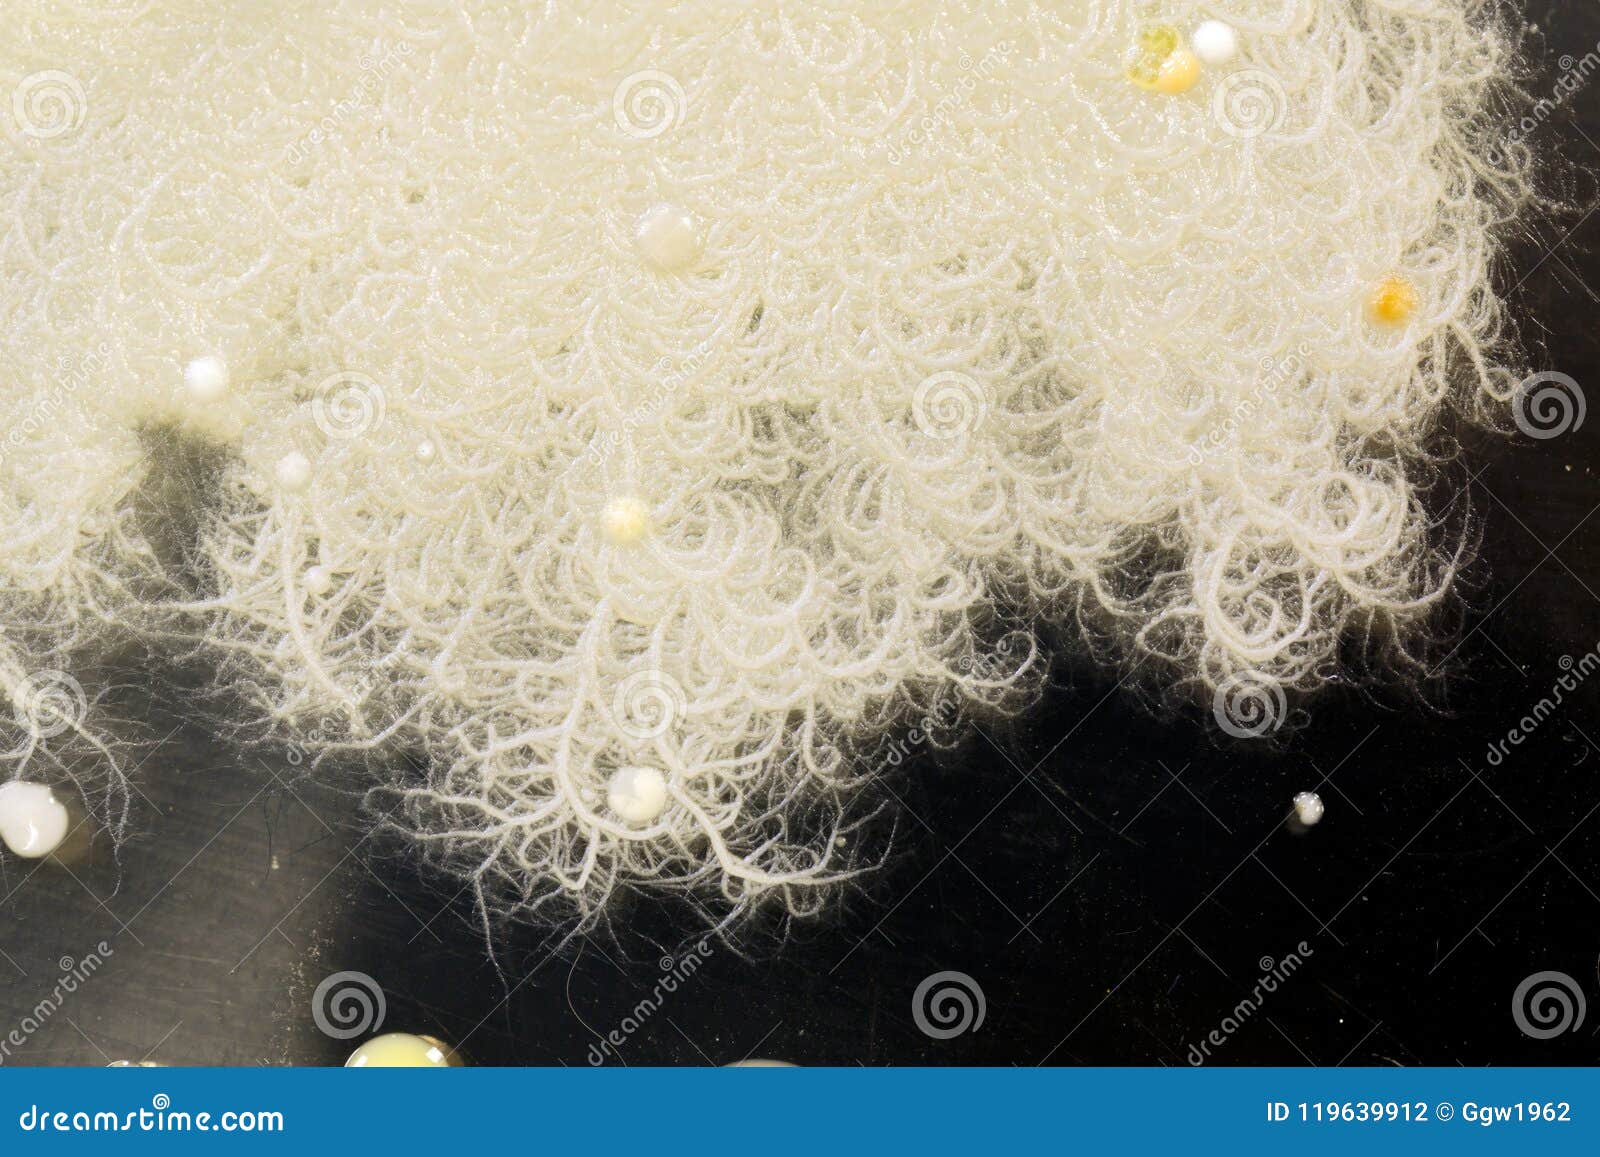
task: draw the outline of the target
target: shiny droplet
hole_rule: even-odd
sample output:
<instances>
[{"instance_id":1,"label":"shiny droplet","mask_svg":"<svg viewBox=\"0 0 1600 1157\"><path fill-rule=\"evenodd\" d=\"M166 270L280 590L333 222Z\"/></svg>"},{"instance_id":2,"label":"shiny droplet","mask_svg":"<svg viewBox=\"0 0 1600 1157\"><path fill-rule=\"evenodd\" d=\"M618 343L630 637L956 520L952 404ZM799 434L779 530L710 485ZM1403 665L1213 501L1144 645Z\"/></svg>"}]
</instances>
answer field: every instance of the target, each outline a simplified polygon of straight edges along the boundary
<instances>
[{"instance_id":1,"label":"shiny droplet","mask_svg":"<svg viewBox=\"0 0 1600 1157\"><path fill-rule=\"evenodd\" d=\"M635 247L645 262L661 272L683 272L695 264L703 253L704 242L698 224L692 215L676 206L660 205L646 212L640 219L635 232Z\"/></svg>"}]
</instances>

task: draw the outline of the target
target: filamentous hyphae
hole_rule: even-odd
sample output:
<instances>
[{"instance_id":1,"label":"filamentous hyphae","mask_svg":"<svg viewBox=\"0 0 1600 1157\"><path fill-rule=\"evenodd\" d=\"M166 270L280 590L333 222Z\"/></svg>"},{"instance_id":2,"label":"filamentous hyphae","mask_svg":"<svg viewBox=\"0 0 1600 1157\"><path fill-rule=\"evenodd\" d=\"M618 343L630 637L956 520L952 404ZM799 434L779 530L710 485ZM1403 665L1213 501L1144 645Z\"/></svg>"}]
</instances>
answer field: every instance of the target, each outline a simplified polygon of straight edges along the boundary
<instances>
[{"instance_id":1,"label":"filamentous hyphae","mask_svg":"<svg viewBox=\"0 0 1600 1157\"><path fill-rule=\"evenodd\" d=\"M1340 643L1360 631L1402 641L1449 585L1456 558L1431 532L1417 471L1446 415L1482 416L1513 392L1489 270L1498 225L1525 199L1526 145L1492 149L1490 113L1512 68L1513 40L1489 0L1132 0L812 3L327 0L313 15L286 1L75 4L9 0L0 16L0 382L8 414L0 464L5 616L0 682L16 704L16 774L49 778L48 744L98 735L93 686L67 729L28 710L37 671L74 672L105 626L207 652L236 705L311 753L373 752L398 821L498 907L594 915L617 886L685 890L735 913L763 894L804 912L859 863L847 831L858 744L946 701L1015 709L1036 687L1043 662L1026 636L997 651L996 603L1077 631L1105 656L1175 685L1273 695L1311 691L1338 668ZM190 530L177 554L154 548L145 516L166 427L215 447L222 469L165 515ZM118 775L110 747L74 775Z\"/></svg>"}]
</instances>

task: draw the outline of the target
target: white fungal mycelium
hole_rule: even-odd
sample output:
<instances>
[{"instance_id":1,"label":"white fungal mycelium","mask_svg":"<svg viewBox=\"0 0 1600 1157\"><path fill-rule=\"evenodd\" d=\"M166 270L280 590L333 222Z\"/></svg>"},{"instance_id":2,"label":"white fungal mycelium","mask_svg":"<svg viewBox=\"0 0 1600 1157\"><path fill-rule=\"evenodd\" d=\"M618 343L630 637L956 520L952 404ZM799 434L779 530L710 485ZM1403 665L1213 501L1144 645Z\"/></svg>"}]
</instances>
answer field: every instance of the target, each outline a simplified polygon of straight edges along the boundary
<instances>
[{"instance_id":1,"label":"white fungal mycelium","mask_svg":"<svg viewBox=\"0 0 1600 1157\"><path fill-rule=\"evenodd\" d=\"M860 743L948 703L1015 710L1036 690L1044 660L1007 622L1053 621L1106 661L1165 687L1213 689L1238 675L1289 693L1312 691L1339 667L1341 644L1383 639L1402 654L1457 564L1423 504L1433 435L1449 413L1482 418L1512 391L1489 267L1502 223L1526 198L1524 153L1488 161L1490 118L1515 47L1503 10L1489 0L1075 0L625 3L620 0L327 0L310 21L289 1L82 5L6 0L0 37L0 385L8 424L0 447L0 685L17 701L31 673L74 663L116 629L190 654L200 639L236 705L318 755L370 752L381 772L377 805L500 910L595 915L618 886L686 891L736 913L764 895L800 913L876 853L853 833ZM188 489L149 485L184 437L210 445L220 468ZM13 760L49 768L39 730L19 714ZM180 499L158 523L187 537L179 552L152 549L148 504ZM56 740L96 735L94 714Z\"/></svg>"}]
</instances>

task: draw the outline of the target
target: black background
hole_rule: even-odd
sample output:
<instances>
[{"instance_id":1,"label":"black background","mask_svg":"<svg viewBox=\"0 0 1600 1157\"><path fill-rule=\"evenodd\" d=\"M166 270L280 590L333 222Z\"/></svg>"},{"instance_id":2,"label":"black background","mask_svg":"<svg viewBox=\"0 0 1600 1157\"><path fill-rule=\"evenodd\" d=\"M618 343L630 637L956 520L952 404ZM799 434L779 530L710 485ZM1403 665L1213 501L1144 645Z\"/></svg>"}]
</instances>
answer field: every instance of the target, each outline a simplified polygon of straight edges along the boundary
<instances>
[{"instance_id":1,"label":"black background","mask_svg":"<svg viewBox=\"0 0 1600 1157\"><path fill-rule=\"evenodd\" d=\"M1025 719L978 735L950 757L916 759L890 783L899 797L900 841L891 863L821 916L786 930L761 925L736 947L716 942L699 970L619 1050L626 1064L722 1064L757 1055L807 1064L1183 1064L1275 963L1305 943L1304 965L1210 1056L1220 1064L1593 1064L1600 1045L1600 680L1584 686L1495 767L1487 756L1576 659L1600 645L1600 481L1593 470L1600 415L1577 430L1549 440L1478 438L1457 480L1484 534L1451 650L1422 694L1330 692L1311 703L1306 725L1276 744L1229 741L1200 719L1159 717L1099 673L1061 673L1055 691ZM146 1058L166 1064L341 1063L350 1045L321 1034L311 1019L311 991L329 973L360 969L384 988L387 1029L427 1032L460 1044L476 1063L584 1065L597 1035L617 1027L662 974L653 937L677 951L691 927L662 928L646 907L622 913L612 931L559 944L526 930L499 938L497 973L466 898L365 833L355 800L308 781L280 755L243 757L189 719L181 695L149 704L129 690L119 705L166 737L141 769L136 834L115 860L105 846L72 870L0 858L0 1036L51 990L63 956L80 960L103 939L114 955L6 1064L93 1064ZM1594 395L1600 369L1595 247L1600 230L1585 172L1600 162L1600 95L1582 89L1528 138L1533 149L1567 162L1548 187L1565 201L1519 239L1499 272L1536 368L1566 372ZM1600 42L1600 8L1579 1L1529 6L1538 57L1528 90L1548 95L1566 54L1580 59ZM969 974L986 996L982 1027L945 1041L922 1034L912 1019L912 994L923 977L949 969ZM1573 977L1590 1006L1583 1026L1548 1040L1525 1036L1512 1015L1512 995L1523 978L1551 969ZM1310 788L1327 800L1326 820L1303 835L1283 823L1293 794Z\"/></svg>"}]
</instances>

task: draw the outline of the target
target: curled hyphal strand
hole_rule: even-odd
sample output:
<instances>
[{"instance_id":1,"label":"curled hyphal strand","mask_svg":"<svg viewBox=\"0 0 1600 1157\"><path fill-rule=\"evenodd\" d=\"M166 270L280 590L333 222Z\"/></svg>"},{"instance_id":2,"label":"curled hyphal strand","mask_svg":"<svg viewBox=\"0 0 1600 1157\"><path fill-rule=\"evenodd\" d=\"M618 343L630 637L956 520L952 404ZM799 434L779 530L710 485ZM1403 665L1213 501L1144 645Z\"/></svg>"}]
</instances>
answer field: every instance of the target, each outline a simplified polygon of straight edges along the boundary
<instances>
[{"instance_id":1,"label":"curled hyphal strand","mask_svg":"<svg viewBox=\"0 0 1600 1157\"><path fill-rule=\"evenodd\" d=\"M1485 160L1488 118L1511 66L1512 41L1490 0L1273 0L817 4L330 0L309 23L282 0L221 9L195 2L85 10L11 0L0 15L0 184L0 383L10 421L0 451L5 688L92 648L101 624L207 651L235 704L314 757L368 754L382 777L373 804L502 909L596 912L617 887L686 891L734 912L765 895L800 913L876 854L860 823L873 740L902 728L943 743L971 709L1015 710L1037 689L1044 661L1006 616L1073 627L1108 661L1204 694L1244 682L1272 699L1326 682L1348 641L1399 645L1448 585L1456 562L1423 505L1432 436L1448 412L1476 415L1512 392L1489 270L1497 228L1524 198L1525 147ZM95 713L56 737L19 724L14 757L40 769L39 744L92 739ZM217 467L156 486L164 463L184 441L212 447Z\"/></svg>"}]
</instances>

